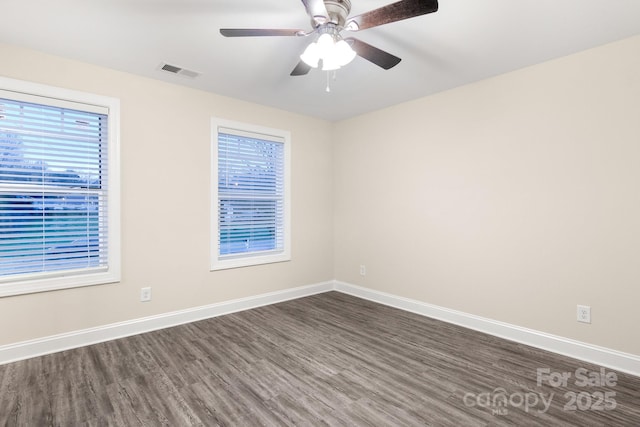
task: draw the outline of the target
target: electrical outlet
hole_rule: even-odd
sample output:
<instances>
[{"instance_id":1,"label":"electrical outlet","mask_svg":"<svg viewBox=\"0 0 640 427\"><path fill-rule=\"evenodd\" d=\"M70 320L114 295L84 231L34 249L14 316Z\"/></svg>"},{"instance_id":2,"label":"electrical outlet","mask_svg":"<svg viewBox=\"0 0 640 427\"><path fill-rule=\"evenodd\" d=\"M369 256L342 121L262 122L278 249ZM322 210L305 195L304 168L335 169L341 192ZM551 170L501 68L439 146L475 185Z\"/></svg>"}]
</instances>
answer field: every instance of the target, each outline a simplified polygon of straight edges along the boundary
<instances>
[{"instance_id":1,"label":"electrical outlet","mask_svg":"<svg viewBox=\"0 0 640 427\"><path fill-rule=\"evenodd\" d=\"M577 306L577 320L578 322L587 323L591 323L591 310L590 306L578 305Z\"/></svg>"},{"instance_id":2,"label":"electrical outlet","mask_svg":"<svg viewBox=\"0 0 640 427\"><path fill-rule=\"evenodd\" d=\"M151 301L152 295L151 291L151 287L145 287L140 289L140 301L142 302L146 302Z\"/></svg>"},{"instance_id":3,"label":"electrical outlet","mask_svg":"<svg viewBox=\"0 0 640 427\"><path fill-rule=\"evenodd\" d=\"M360 265L360 274L361 276L365 276L366 274L366 266L364 265Z\"/></svg>"}]
</instances>

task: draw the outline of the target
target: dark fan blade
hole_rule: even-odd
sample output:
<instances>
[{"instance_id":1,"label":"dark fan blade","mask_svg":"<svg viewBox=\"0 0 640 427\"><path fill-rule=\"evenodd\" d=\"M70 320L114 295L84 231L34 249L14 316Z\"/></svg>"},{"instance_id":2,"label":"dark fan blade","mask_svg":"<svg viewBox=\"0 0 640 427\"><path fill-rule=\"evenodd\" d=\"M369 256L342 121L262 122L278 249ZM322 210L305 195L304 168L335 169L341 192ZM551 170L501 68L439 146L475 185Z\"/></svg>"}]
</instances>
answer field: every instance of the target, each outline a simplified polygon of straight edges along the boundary
<instances>
[{"instance_id":1,"label":"dark fan blade","mask_svg":"<svg viewBox=\"0 0 640 427\"><path fill-rule=\"evenodd\" d=\"M323 24L328 20L329 14L327 10L323 0L302 0L303 5L304 4L308 14L317 24Z\"/></svg>"},{"instance_id":2,"label":"dark fan blade","mask_svg":"<svg viewBox=\"0 0 640 427\"><path fill-rule=\"evenodd\" d=\"M305 62L301 60L292 71L290 74L292 76L299 76L308 74L312 67L305 63Z\"/></svg>"},{"instance_id":3,"label":"dark fan blade","mask_svg":"<svg viewBox=\"0 0 640 427\"><path fill-rule=\"evenodd\" d=\"M245 37L268 36L300 36L305 35L304 30L294 29L220 29L221 34L226 37Z\"/></svg>"},{"instance_id":4,"label":"dark fan blade","mask_svg":"<svg viewBox=\"0 0 640 427\"><path fill-rule=\"evenodd\" d=\"M348 38L344 40L350 44L353 50L361 57L386 70L390 69L399 63L401 59L387 52L361 41L354 38Z\"/></svg>"},{"instance_id":5,"label":"dark fan blade","mask_svg":"<svg viewBox=\"0 0 640 427\"><path fill-rule=\"evenodd\" d=\"M402 0L351 18L350 18L344 28L350 31L356 31L374 27L430 13L438 11L438 0Z\"/></svg>"}]
</instances>

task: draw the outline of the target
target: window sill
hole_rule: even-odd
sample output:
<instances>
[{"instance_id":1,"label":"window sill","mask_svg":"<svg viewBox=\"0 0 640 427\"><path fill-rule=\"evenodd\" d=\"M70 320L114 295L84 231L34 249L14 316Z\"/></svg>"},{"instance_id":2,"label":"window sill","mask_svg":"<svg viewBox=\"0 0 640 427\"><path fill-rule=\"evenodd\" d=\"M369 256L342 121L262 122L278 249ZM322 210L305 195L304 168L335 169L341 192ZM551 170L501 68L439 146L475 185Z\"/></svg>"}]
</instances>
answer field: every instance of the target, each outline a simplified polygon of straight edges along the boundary
<instances>
[{"instance_id":1,"label":"window sill","mask_svg":"<svg viewBox=\"0 0 640 427\"><path fill-rule=\"evenodd\" d=\"M112 271L101 271L93 273L86 273L75 275L72 274L53 277L34 278L3 283L5 284L0 283L0 298L5 297L67 289L115 283L120 281L119 273Z\"/></svg>"},{"instance_id":2,"label":"window sill","mask_svg":"<svg viewBox=\"0 0 640 427\"><path fill-rule=\"evenodd\" d=\"M268 255L245 257L220 259L212 260L210 271L214 271L237 268L247 267L268 264L274 263L287 262L291 260L290 254L286 253L280 253L276 255Z\"/></svg>"}]
</instances>

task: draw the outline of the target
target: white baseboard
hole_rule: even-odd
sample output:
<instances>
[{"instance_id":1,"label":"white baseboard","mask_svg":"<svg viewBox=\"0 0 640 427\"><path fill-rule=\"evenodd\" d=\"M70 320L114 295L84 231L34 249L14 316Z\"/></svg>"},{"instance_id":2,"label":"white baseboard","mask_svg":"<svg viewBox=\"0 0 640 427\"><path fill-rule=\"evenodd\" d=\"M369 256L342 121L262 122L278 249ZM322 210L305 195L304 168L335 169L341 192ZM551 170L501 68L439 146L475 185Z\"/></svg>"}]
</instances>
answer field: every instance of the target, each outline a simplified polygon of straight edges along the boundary
<instances>
[{"instance_id":1,"label":"white baseboard","mask_svg":"<svg viewBox=\"0 0 640 427\"><path fill-rule=\"evenodd\" d=\"M640 356L625 353L533 330L406 298L338 281L322 283L283 290L239 299L122 322L1 346L0 347L0 365L39 356L160 329L295 299L334 290L354 296L496 336L634 375L640 376Z\"/></svg>"},{"instance_id":2,"label":"white baseboard","mask_svg":"<svg viewBox=\"0 0 640 427\"><path fill-rule=\"evenodd\" d=\"M346 283L334 281L334 290L368 300L475 330L506 339L602 366L640 377L640 356L621 352L526 328L477 316L462 312L441 307Z\"/></svg>"},{"instance_id":3,"label":"white baseboard","mask_svg":"<svg viewBox=\"0 0 640 427\"><path fill-rule=\"evenodd\" d=\"M89 345L160 329L250 309L325 292L333 290L333 281L294 288L188 309L91 328L7 345L0 346L0 365L16 361Z\"/></svg>"}]
</instances>

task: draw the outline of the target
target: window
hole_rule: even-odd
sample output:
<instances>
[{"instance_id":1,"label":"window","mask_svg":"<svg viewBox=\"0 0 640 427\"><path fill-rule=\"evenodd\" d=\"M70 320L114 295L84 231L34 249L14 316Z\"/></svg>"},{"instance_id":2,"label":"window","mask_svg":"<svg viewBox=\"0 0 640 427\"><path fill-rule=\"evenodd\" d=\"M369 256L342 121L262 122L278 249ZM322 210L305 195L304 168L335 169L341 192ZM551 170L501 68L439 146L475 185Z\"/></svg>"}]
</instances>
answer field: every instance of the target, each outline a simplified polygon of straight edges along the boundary
<instances>
[{"instance_id":1,"label":"window","mask_svg":"<svg viewBox=\"0 0 640 427\"><path fill-rule=\"evenodd\" d=\"M213 184L212 211L212 259L211 266L213 270L285 261L290 260L289 143L289 132L214 119L212 125L213 130L212 145L212 180Z\"/></svg>"},{"instance_id":2,"label":"window","mask_svg":"<svg viewBox=\"0 0 640 427\"><path fill-rule=\"evenodd\" d=\"M118 146L118 100L9 79L0 78L0 296L12 295L119 281L119 209Z\"/></svg>"}]
</instances>

